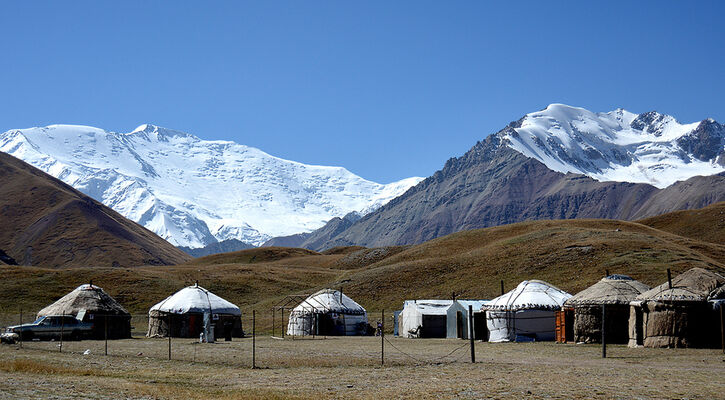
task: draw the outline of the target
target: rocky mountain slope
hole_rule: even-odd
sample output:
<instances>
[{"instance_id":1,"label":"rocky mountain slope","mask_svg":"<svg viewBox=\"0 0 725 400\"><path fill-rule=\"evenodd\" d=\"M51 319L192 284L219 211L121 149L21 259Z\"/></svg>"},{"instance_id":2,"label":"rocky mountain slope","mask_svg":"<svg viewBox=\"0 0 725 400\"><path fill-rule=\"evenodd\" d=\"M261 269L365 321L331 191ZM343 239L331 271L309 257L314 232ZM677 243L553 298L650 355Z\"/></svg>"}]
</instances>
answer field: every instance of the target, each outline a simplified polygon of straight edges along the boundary
<instances>
[{"instance_id":1,"label":"rocky mountain slope","mask_svg":"<svg viewBox=\"0 0 725 400\"><path fill-rule=\"evenodd\" d=\"M702 207L725 199L725 178L724 169L725 129L715 121L705 120L698 124L680 125L673 118L654 113L636 115L620 110L604 114L594 114L582 109L560 105L553 105L541 112L530 114L483 140L461 157L450 159L443 168L396 199L330 237L331 227L324 227L307 236L300 245L317 250L346 245L380 246L419 243L458 231L539 219L603 218L633 220L676 210ZM619 182L625 178L634 182Z\"/></svg>"},{"instance_id":2,"label":"rocky mountain slope","mask_svg":"<svg viewBox=\"0 0 725 400\"><path fill-rule=\"evenodd\" d=\"M48 127L13 130L0 134L0 150L19 158L58 178L151 230L174 245L197 248L232 239L257 245L272 237L314 230L332 218L356 211L367 213L402 193L422 178L411 178L385 185L365 180L340 167L312 166L273 157L257 149L227 141L207 141L186 133L145 124L130 133L115 133L87 126L53 125Z\"/></svg>"},{"instance_id":3,"label":"rocky mountain slope","mask_svg":"<svg viewBox=\"0 0 725 400\"><path fill-rule=\"evenodd\" d=\"M175 264L187 261L190 257L153 233L49 175L5 153L0 153L0 234L0 259L7 264L31 265L49 268L64 267L108 267Z\"/></svg>"}]
</instances>

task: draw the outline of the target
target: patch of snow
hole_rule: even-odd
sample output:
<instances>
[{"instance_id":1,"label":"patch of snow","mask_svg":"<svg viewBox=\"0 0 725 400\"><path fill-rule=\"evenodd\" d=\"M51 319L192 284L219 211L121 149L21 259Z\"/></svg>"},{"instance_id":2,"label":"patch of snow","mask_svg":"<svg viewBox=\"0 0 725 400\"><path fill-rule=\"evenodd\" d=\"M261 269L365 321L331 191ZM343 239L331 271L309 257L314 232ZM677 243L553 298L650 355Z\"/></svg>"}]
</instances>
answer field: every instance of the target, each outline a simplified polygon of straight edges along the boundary
<instances>
[{"instance_id":1,"label":"patch of snow","mask_svg":"<svg viewBox=\"0 0 725 400\"><path fill-rule=\"evenodd\" d=\"M308 165L271 156L263 151L229 141L208 141L189 134L144 123L130 133L115 133L92 127L75 125L59 125L8 131L0 135L0 150L19 158L61 180L110 207L126 217L139 223L175 245L197 248L219 241L235 239L258 246L272 237L288 235L315 230L334 217L343 216L353 211L364 213L374 210L419 182L423 178L409 178L386 185L368 181L340 167Z\"/></svg>"},{"instance_id":2,"label":"patch of snow","mask_svg":"<svg viewBox=\"0 0 725 400\"><path fill-rule=\"evenodd\" d=\"M619 181L651 184L659 188L663 188L698 175L712 175L725 171L725 167L713 160L701 160L683 150L676 141L691 133L701 123L681 124L672 117L656 113L636 114L620 109L605 113L594 113L585 109L561 104L552 104L544 110L527 114L519 128L514 128L517 134L503 133L508 146L528 157L537 159L553 170L564 173L570 172L586 175L601 181ZM718 152L725 149L725 138L722 138Z\"/></svg>"}]
</instances>

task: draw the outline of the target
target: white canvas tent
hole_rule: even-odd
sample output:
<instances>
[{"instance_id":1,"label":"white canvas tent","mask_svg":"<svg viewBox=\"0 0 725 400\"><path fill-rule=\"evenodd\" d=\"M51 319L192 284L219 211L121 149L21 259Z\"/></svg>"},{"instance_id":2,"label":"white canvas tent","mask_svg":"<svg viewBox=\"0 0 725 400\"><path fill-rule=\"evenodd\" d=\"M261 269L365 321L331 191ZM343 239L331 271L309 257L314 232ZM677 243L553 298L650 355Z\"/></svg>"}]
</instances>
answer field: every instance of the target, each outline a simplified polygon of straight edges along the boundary
<instances>
[{"instance_id":1,"label":"white canvas tent","mask_svg":"<svg viewBox=\"0 0 725 400\"><path fill-rule=\"evenodd\" d=\"M555 339L555 311L561 308L563 304L571 295L545 282L536 280L522 282L513 290L492 300L489 304L483 306L482 310L486 311L487 326L489 331L489 341L494 342L517 341L543 341Z\"/></svg>"},{"instance_id":2,"label":"white canvas tent","mask_svg":"<svg viewBox=\"0 0 725 400\"><path fill-rule=\"evenodd\" d=\"M484 339L486 332L485 322L477 324L478 320L484 317L485 314L480 309L491 301L488 300L455 300L447 310L447 338L456 338L469 339L469 305L472 308L474 321L474 339Z\"/></svg>"},{"instance_id":3,"label":"white canvas tent","mask_svg":"<svg viewBox=\"0 0 725 400\"><path fill-rule=\"evenodd\" d=\"M399 334L401 337L414 338L445 338L447 335L447 313L453 302L452 300L406 300L402 311L399 317Z\"/></svg>"},{"instance_id":4,"label":"white canvas tent","mask_svg":"<svg viewBox=\"0 0 725 400\"><path fill-rule=\"evenodd\" d=\"M349 297L337 290L323 289L308 297L292 310L290 314L287 331L287 335L314 335L339 336L362 335L367 334L368 326L367 312L364 308Z\"/></svg>"},{"instance_id":5,"label":"white canvas tent","mask_svg":"<svg viewBox=\"0 0 725 400\"><path fill-rule=\"evenodd\" d=\"M210 327L214 327L216 336L232 336L239 337L243 336L241 321L241 311L237 306L196 284L182 289L153 306L149 311L149 330L147 336L152 337L198 337L200 333L204 332L207 339L213 340Z\"/></svg>"}]
</instances>

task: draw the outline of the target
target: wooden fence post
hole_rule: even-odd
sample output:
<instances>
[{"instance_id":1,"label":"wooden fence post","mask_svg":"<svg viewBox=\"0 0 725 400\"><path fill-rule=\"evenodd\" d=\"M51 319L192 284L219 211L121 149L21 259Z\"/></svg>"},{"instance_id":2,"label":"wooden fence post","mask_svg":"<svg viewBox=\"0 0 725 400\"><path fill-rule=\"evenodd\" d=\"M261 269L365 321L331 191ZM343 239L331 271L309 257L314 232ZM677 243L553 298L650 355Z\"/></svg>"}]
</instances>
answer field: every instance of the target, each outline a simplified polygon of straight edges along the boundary
<instances>
[{"instance_id":1,"label":"wooden fence post","mask_svg":"<svg viewBox=\"0 0 725 400\"><path fill-rule=\"evenodd\" d=\"M61 326L60 337L59 352L63 353L62 352L63 343L64 327L65 312L63 312L61 318Z\"/></svg>"},{"instance_id":2,"label":"wooden fence post","mask_svg":"<svg viewBox=\"0 0 725 400\"><path fill-rule=\"evenodd\" d=\"M252 337L252 342L253 346L252 357L252 369L256 369L256 310L253 310L253 316Z\"/></svg>"},{"instance_id":3,"label":"wooden fence post","mask_svg":"<svg viewBox=\"0 0 725 400\"><path fill-rule=\"evenodd\" d=\"M471 359L471 363L475 363L475 350L474 337L473 314L472 305L469 304L468 309L468 317L469 333L470 347Z\"/></svg>"},{"instance_id":4,"label":"wooden fence post","mask_svg":"<svg viewBox=\"0 0 725 400\"><path fill-rule=\"evenodd\" d=\"M381 327L380 331L381 339L381 366L384 366L384 326L385 316L384 309L382 309L381 314Z\"/></svg>"},{"instance_id":5,"label":"wooden fence post","mask_svg":"<svg viewBox=\"0 0 725 400\"><path fill-rule=\"evenodd\" d=\"M606 331L605 327L606 319L606 305L602 303L602 316L601 329L602 351L602 358L606 358Z\"/></svg>"}]
</instances>

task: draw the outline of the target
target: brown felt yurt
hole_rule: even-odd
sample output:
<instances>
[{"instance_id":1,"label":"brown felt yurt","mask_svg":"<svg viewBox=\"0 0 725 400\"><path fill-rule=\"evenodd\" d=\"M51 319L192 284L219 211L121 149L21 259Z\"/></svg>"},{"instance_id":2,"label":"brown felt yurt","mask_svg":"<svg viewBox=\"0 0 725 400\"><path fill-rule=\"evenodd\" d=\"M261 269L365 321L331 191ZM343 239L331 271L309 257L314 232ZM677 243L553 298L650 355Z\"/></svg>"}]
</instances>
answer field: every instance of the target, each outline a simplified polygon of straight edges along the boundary
<instances>
[{"instance_id":1,"label":"brown felt yurt","mask_svg":"<svg viewBox=\"0 0 725 400\"><path fill-rule=\"evenodd\" d=\"M207 336L206 341L214 341L216 337L231 339L231 337L243 337L241 318L241 311L236 305L195 284L180 290L152 307L149 312L149 320L148 337L176 337L197 338L202 332Z\"/></svg>"},{"instance_id":2,"label":"brown felt yurt","mask_svg":"<svg viewBox=\"0 0 725 400\"><path fill-rule=\"evenodd\" d=\"M725 277L715 272L699 268L693 268L666 282L638 296L630 303L629 338L629 347L718 347L720 343L720 317L715 306L722 304L720 300L725 299Z\"/></svg>"},{"instance_id":3,"label":"brown felt yurt","mask_svg":"<svg viewBox=\"0 0 725 400\"><path fill-rule=\"evenodd\" d=\"M52 304L39 311L37 317L66 315L74 317L81 321L94 324L89 338L96 339L103 339L106 334L106 323L108 339L123 339L131 337L131 315L115 300L101 288L92 284L84 284L75 289Z\"/></svg>"},{"instance_id":4,"label":"brown felt yurt","mask_svg":"<svg viewBox=\"0 0 725 400\"><path fill-rule=\"evenodd\" d=\"M573 334L575 342L594 343L601 343L602 305L606 311L605 321L606 325L605 330L607 343L615 343L627 344L629 337L628 325L630 310L630 302L642 293L650 289L650 287L628 276L615 274L603 278L595 284L571 297L564 304L564 308L573 308Z\"/></svg>"}]
</instances>

